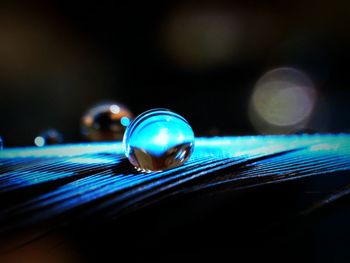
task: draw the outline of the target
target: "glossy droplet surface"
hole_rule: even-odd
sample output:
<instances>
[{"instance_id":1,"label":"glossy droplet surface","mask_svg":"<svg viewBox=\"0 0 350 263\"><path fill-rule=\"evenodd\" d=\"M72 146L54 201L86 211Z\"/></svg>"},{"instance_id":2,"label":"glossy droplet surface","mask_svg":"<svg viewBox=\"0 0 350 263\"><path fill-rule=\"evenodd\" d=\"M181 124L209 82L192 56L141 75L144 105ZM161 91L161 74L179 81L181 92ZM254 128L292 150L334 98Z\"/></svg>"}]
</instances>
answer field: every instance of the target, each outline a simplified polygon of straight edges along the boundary
<instances>
[{"instance_id":1,"label":"glossy droplet surface","mask_svg":"<svg viewBox=\"0 0 350 263\"><path fill-rule=\"evenodd\" d=\"M132 113L125 107L115 102L105 102L96 105L92 107L86 112L82 118L81 123L81 132L84 137L90 141L111 141L122 140L126 127L128 126L133 117Z\"/></svg>"},{"instance_id":2,"label":"glossy droplet surface","mask_svg":"<svg viewBox=\"0 0 350 263\"><path fill-rule=\"evenodd\" d=\"M134 167L139 170L148 172L151 171L161 171L178 166L185 162L192 154L194 147L194 134L192 129L188 122L181 116L173 112L166 109L154 109L145 112L137 117L127 128L125 132L123 141L126 156Z\"/></svg>"}]
</instances>

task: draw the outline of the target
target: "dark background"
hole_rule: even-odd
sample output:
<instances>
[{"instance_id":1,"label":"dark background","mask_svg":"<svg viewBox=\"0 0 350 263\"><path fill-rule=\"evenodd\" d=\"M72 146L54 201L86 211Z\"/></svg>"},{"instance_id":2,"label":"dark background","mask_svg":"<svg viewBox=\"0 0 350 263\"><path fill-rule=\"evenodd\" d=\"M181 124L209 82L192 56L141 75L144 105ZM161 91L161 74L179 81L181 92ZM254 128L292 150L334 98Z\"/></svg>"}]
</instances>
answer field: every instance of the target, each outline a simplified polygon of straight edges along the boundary
<instances>
[{"instance_id":1,"label":"dark background","mask_svg":"<svg viewBox=\"0 0 350 263\"><path fill-rule=\"evenodd\" d=\"M153 107L166 107L174 110L188 119L197 135L228 135L259 134L249 117L248 106L256 81L270 69L288 66L300 70L309 76L321 98L314 114L314 121L303 128L323 132L350 132L349 97L349 5L344 1L307 0L303 1L213 1L120 1L116 3L103 2L43 1L1 1L0 8L0 133L6 146L33 145L33 139L41 130L53 127L63 133L66 142L77 142L82 140L80 133L80 117L90 106L105 100L115 100L126 105L136 115ZM348 262L349 233L348 226L349 219L348 198L307 217L284 220L286 216L303 209L308 200L307 185L322 185L321 193L330 193L330 185L346 175L341 173L338 179L326 175L324 180L311 178L286 184L273 184L260 188L214 196L212 191L165 201L121 218L115 224L97 228L67 229L68 251L76 251L84 260L99 261L103 258L117 257L126 248L155 246L164 248L171 255L181 249L192 249L196 246L209 248L201 256L211 254L214 258L227 251L233 259L251 257L259 259L263 252L282 260L325 262ZM232 248L216 252L209 249L216 246ZM129 256L145 256L134 251ZM152 251L152 256L158 256L158 250ZM190 19L199 15L199 21ZM228 23L228 29L220 31ZM288 133L299 131L293 128Z\"/></svg>"},{"instance_id":2,"label":"dark background","mask_svg":"<svg viewBox=\"0 0 350 263\"><path fill-rule=\"evenodd\" d=\"M255 82L268 70L284 66L296 68L309 76L323 101L316 110L317 122L310 129L322 132L345 132L350 130L349 103L349 5L344 1L306 1L150 1L89 2L55 1L1 2L0 25L0 81L1 95L0 133L6 146L23 145L33 145L33 139L40 131L52 127L63 133L66 142L81 141L79 126L81 116L92 105L105 100L114 100L124 104L136 115L150 108L165 107L172 109L187 118L192 125L197 135L221 135L258 134L248 116L248 104ZM192 21L198 14L199 22ZM227 30L219 31L227 26Z\"/></svg>"}]
</instances>

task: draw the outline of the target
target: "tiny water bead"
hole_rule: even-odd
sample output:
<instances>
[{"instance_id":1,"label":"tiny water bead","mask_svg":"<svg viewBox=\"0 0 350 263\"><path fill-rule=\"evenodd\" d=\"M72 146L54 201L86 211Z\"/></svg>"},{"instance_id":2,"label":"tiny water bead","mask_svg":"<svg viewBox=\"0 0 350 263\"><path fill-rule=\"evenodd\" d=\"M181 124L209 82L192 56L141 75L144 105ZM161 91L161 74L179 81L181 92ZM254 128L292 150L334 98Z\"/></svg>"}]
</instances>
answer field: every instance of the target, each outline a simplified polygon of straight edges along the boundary
<instances>
[{"instance_id":1,"label":"tiny water bead","mask_svg":"<svg viewBox=\"0 0 350 263\"><path fill-rule=\"evenodd\" d=\"M63 142L63 136L61 133L54 129L49 129L42 132L41 132L39 136L35 137L34 142L35 145L39 147L43 147L43 146L59 144Z\"/></svg>"},{"instance_id":2,"label":"tiny water bead","mask_svg":"<svg viewBox=\"0 0 350 263\"><path fill-rule=\"evenodd\" d=\"M126 107L119 104L115 102L105 102L96 105L92 107L86 112L82 118L81 123L81 131L82 135L90 141L109 141L122 140L125 129L130 123L133 118L132 113Z\"/></svg>"},{"instance_id":3,"label":"tiny water bead","mask_svg":"<svg viewBox=\"0 0 350 263\"><path fill-rule=\"evenodd\" d=\"M194 149L194 143L195 139L193 131L188 122L181 116L167 109L154 109L145 112L138 116L127 128L125 132L123 142L126 156L134 167L139 170L147 172L154 171L161 171L178 166L185 162L191 155Z\"/></svg>"}]
</instances>

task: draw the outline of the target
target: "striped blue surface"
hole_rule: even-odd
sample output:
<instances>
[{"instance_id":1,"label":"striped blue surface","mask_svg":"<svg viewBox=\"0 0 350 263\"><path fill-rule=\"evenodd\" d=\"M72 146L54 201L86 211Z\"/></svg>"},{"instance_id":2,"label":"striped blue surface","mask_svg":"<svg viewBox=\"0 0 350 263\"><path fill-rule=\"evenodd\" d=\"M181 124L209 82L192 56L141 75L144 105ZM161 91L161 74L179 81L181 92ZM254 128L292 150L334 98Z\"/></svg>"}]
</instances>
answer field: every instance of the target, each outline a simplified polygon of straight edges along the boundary
<instances>
[{"instance_id":1,"label":"striped blue surface","mask_svg":"<svg viewBox=\"0 0 350 263\"><path fill-rule=\"evenodd\" d=\"M84 220L90 217L96 217L108 220L146 201L154 201L162 195L194 191L219 185L232 183L232 191L240 188L297 179L302 177L333 173L350 170L350 135L340 134L336 135L305 135L198 138L195 145L195 150L190 160L182 166L162 172L152 173L137 172L124 157L121 143L100 143L51 146L40 148L20 148L6 149L0 152L0 193L1 197L0 216L0 232L49 220L61 224L68 224L71 220L70 215L74 215L74 220Z\"/></svg>"}]
</instances>

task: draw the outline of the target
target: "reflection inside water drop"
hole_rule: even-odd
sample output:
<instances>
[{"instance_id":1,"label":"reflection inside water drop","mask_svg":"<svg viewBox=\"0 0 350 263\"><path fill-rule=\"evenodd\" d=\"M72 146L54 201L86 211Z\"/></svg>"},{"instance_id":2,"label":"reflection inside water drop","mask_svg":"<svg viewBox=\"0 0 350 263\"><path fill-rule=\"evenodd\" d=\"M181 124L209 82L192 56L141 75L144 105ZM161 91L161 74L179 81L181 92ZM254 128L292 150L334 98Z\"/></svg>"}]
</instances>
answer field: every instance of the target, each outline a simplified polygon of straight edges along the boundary
<instances>
[{"instance_id":1,"label":"reflection inside water drop","mask_svg":"<svg viewBox=\"0 0 350 263\"><path fill-rule=\"evenodd\" d=\"M182 117L175 113L165 109L155 109L146 112L137 117L128 127L124 135L124 143L125 153L132 165L137 169L143 171L160 171L181 165L189 158L193 151L194 147L194 134L188 122Z\"/></svg>"}]
</instances>

